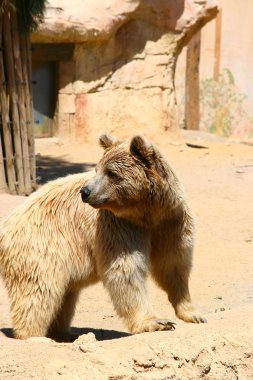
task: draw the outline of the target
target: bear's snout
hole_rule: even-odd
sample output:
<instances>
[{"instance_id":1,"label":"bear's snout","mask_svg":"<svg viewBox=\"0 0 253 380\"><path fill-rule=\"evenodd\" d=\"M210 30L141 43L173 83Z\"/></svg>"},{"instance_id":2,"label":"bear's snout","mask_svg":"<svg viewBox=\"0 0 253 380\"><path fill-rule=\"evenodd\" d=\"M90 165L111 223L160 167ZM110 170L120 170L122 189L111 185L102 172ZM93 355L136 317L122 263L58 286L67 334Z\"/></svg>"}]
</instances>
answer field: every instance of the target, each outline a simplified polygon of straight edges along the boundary
<instances>
[{"instance_id":1,"label":"bear's snout","mask_svg":"<svg viewBox=\"0 0 253 380\"><path fill-rule=\"evenodd\" d=\"M86 201L88 198L91 192L90 188L87 186L83 187L82 187L80 191L82 200L83 202L87 202Z\"/></svg>"}]
</instances>

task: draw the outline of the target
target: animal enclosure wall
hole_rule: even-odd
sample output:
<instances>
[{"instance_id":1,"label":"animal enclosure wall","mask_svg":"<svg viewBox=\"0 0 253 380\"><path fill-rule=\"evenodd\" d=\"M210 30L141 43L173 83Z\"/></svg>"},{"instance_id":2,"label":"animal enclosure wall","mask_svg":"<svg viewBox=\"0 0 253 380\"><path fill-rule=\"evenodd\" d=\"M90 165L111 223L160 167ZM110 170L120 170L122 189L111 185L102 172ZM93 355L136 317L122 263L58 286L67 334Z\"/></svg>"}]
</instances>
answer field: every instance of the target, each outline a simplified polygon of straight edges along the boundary
<instances>
[{"instance_id":1,"label":"animal enclosure wall","mask_svg":"<svg viewBox=\"0 0 253 380\"><path fill-rule=\"evenodd\" d=\"M61 8L56 0L48 0L43 21L35 32L30 35L36 50L32 53L41 55L40 51L44 46L53 53L59 44L63 46L73 44L72 55L67 58L58 58L58 96L55 112L54 125L60 137L82 141L97 138L101 131L112 133L118 132L123 137L133 130L140 133L144 130L149 134L168 132L178 133L178 117L174 81L174 76L177 59L182 47L186 45L194 34L217 14L218 9L215 0L192 0L176 1L170 0L154 2L147 0L119 1L116 8L113 0L100 1L76 0L74 8L70 0L61 0Z\"/></svg>"}]
</instances>

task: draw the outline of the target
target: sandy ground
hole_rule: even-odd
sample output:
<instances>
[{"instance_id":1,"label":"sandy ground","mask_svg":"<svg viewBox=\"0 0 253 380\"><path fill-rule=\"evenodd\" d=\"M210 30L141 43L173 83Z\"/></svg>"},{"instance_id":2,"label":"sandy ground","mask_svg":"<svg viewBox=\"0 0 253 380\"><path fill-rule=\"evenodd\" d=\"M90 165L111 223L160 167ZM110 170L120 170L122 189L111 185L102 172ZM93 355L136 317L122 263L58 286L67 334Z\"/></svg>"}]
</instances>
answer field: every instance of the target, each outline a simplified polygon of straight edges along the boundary
<instances>
[{"instance_id":1,"label":"sandy ground","mask_svg":"<svg viewBox=\"0 0 253 380\"><path fill-rule=\"evenodd\" d=\"M11 323L8 300L4 288L0 283L0 379L93 379L124 380L128 379L179 380L201 379L216 380L253 379L253 328L252 324L253 304L253 230L252 226L253 204L253 145L221 140L206 135L185 134L183 140L162 136L151 136L153 140L176 170L184 184L190 203L196 215L197 227L196 245L191 282L191 291L194 304L208 317L208 323L203 325L186 324L177 320L165 294L149 279L150 298L159 316L177 321L176 331L148 333L130 336L121 320L116 316L108 296L101 284L83 290L72 325L74 331L81 335L74 343L57 343L45 338L33 338L26 341L18 341L11 338ZM36 146L39 183L43 183L50 179L90 168L98 161L103 151L93 142L82 144L70 144L54 138L38 140ZM0 194L0 220L16 206L23 201L24 197L11 196L7 194Z\"/></svg>"}]
</instances>

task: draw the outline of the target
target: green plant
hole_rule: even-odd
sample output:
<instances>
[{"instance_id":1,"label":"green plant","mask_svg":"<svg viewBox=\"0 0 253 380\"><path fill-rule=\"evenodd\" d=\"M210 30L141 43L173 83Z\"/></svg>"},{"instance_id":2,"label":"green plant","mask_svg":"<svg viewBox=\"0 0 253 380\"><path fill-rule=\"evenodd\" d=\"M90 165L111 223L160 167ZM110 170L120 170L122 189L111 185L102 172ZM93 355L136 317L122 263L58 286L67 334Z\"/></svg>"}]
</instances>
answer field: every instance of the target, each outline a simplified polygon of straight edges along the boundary
<instances>
[{"instance_id":1,"label":"green plant","mask_svg":"<svg viewBox=\"0 0 253 380\"><path fill-rule=\"evenodd\" d=\"M205 79L200 82L200 102L201 116L200 129L215 133L223 137L243 135L249 135L253 130L252 122L245 109L245 104L246 96L242 94L236 85L232 72L228 69L224 69L221 73L218 81L211 79Z\"/></svg>"}]
</instances>

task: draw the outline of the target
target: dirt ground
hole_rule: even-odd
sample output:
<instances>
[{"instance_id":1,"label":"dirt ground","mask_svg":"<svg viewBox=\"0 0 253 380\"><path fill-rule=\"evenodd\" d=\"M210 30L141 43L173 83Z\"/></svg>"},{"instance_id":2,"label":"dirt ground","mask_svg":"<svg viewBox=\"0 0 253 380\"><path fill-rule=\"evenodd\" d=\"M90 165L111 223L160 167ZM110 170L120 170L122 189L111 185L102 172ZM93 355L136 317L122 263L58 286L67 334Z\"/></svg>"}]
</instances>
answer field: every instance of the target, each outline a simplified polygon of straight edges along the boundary
<instances>
[{"instance_id":1,"label":"dirt ground","mask_svg":"<svg viewBox=\"0 0 253 380\"><path fill-rule=\"evenodd\" d=\"M80 299L72 325L72 329L81 336L73 343L57 343L45 338L32 338L26 341L19 341L11 338L11 324L8 299L1 283L0 286L0 379L94 379L125 380L129 379L176 380L206 379L211 380L253 379L253 326L252 322L253 306L253 225L252 221L253 209L253 142L242 143L219 139L205 134L185 133L183 137L178 138L162 135L151 136L152 140L160 149L175 169L183 183L196 218L197 226L196 244L193 268L190 285L193 302L208 318L208 323L201 325L186 324L176 318L166 296L150 279L149 284L150 298L159 316L177 321L176 331L147 333L133 336L129 335L122 321L116 316L108 296L101 284L96 285L84 290ZM94 141L81 144L73 144L54 138L37 140L36 144L38 180L41 184L51 179L71 173L88 170L98 161L103 152ZM5 194L0 194L0 220L26 198Z\"/></svg>"}]
</instances>

